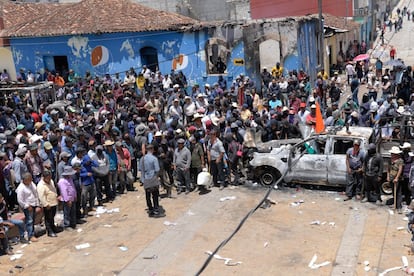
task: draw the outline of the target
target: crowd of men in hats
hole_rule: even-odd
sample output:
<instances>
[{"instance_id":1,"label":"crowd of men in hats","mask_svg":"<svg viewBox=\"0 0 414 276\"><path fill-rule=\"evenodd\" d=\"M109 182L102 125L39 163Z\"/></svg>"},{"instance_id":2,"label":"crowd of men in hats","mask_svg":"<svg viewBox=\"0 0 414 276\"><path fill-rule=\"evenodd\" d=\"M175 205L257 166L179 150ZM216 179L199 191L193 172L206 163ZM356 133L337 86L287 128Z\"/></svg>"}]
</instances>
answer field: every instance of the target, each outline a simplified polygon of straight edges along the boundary
<instances>
[{"instance_id":1,"label":"crowd of men in hats","mask_svg":"<svg viewBox=\"0 0 414 276\"><path fill-rule=\"evenodd\" d=\"M411 68L392 70L370 70L361 78L355 74L349 79L352 95L343 101L343 95L347 88L347 80L335 73L331 79L325 71L319 72L316 81L312 83L304 70L287 72L279 62L270 72L263 68L261 83L256 83L247 76L239 75L230 83L221 75L213 85L205 84L203 88L196 84L189 86L184 73L172 71L164 75L145 67L138 73L131 68L122 79L119 74L93 78L90 73L80 77L72 70L60 76L46 70L45 78L50 81L60 80L60 96L71 104L59 106L42 102L38 111L33 109L29 98L16 96L1 108L0 121L0 192L5 198L3 221L10 221L7 210L14 211L18 206L25 214L24 222L12 223L20 227L20 241L35 240L33 226L38 208L42 206L48 235L54 237L58 231L53 220L59 202L63 205L65 230L76 228L96 205L115 200L118 194L135 190L134 184L139 176L146 192L148 215L152 217L165 217L165 211L159 204L159 185L168 197L172 197L174 192L187 194L198 188L201 194L208 192L206 187L197 187L197 175L207 168L213 177L213 184L221 189L231 185L243 185L243 169L248 161L248 152L254 145L254 138L258 133L262 141L303 137L299 127L301 123L315 129L317 125L317 113L321 112L325 127L351 125L373 127L382 138L399 138L398 127L393 124L398 114L409 112L413 98L413 78ZM368 93L358 98L359 89L362 83L367 86ZM22 71L18 79L24 82L26 77ZM348 196L352 197L357 189L352 188Z\"/></svg>"}]
</instances>

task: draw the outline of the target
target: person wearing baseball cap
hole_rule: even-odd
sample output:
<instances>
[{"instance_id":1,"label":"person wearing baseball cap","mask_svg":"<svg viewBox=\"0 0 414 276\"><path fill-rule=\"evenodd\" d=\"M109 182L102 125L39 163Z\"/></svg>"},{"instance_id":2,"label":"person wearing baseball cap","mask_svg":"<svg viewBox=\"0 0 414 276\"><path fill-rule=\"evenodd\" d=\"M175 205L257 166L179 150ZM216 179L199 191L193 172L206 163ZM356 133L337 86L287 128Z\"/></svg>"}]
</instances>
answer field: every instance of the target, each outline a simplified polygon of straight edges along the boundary
<instances>
[{"instance_id":1,"label":"person wearing baseball cap","mask_svg":"<svg viewBox=\"0 0 414 276\"><path fill-rule=\"evenodd\" d=\"M364 161L365 153L364 151L360 149L361 140L356 138L353 142L353 147L349 148L346 152L346 164L348 176L347 179L348 181L346 187L346 195L347 197L343 200L346 201L351 200L355 195L357 200L362 200L362 191L363 169L363 165Z\"/></svg>"}]
</instances>

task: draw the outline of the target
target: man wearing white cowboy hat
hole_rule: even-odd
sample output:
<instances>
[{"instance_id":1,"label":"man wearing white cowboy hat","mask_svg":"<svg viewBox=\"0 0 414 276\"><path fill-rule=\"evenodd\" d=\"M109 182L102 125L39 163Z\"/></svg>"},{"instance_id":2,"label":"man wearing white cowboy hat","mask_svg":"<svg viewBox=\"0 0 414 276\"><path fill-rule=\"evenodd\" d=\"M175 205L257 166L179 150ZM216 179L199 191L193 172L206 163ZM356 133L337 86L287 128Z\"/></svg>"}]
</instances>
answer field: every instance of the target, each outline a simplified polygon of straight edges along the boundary
<instances>
[{"instance_id":1,"label":"man wearing white cowboy hat","mask_svg":"<svg viewBox=\"0 0 414 276\"><path fill-rule=\"evenodd\" d=\"M390 163L388 167L387 178L387 182L389 182L393 190L394 204L394 208L396 208L401 215L402 211L401 210L402 206L401 189L401 185L400 181L402 177L404 162L401 156L402 152L398 146L393 146L389 152L391 154L391 158Z\"/></svg>"},{"instance_id":2,"label":"man wearing white cowboy hat","mask_svg":"<svg viewBox=\"0 0 414 276\"><path fill-rule=\"evenodd\" d=\"M404 162L403 169L402 178L401 180L403 200L406 202L406 205L409 205L411 201L411 190L409 184L410 172L414 159L414 155L411 149L411 144L405 141L401 147L400 145L400 149L404 152L402 152L402 158Z\"/></svg>"}]
</instances>

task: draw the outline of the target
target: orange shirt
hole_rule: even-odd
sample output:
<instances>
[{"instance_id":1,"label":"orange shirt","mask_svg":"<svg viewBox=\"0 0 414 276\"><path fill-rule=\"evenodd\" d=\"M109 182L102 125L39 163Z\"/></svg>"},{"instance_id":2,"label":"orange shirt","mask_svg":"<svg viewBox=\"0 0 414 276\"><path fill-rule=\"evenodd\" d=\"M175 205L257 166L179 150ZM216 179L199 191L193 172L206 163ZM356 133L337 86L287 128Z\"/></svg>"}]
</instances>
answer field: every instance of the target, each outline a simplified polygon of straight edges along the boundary
<instances>
[{"instance_id":1,"label":"orange shirt","mask_svg":"<svg viewBox=\"0 0 414 276\"><path fill-rule=\"evenodd\" d=\"M54 81L56 85L60 86L64 86L65 84L65 83L64 79L60 76L56 76Z\"/></svg>"}]
</instances>

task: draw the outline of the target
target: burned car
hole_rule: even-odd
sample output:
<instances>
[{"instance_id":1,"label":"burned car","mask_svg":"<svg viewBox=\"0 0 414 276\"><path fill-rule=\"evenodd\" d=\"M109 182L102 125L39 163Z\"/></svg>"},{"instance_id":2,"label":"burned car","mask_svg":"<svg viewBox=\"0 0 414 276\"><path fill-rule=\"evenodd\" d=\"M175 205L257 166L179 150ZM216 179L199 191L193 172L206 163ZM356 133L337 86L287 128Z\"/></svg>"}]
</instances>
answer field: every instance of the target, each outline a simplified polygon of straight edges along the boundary
<instances>
[{"instance_id":1,"label":"burned car","mask_svg":"<svg viewBox=\"0 0 414 276\"><path fill-rule=\"evenodd\" d=\"M364 127L349 127L349 129L344 128L329 130L323 134L312 134L308 137L293 145L289 144L274 148L268 153L258 152L253 153L253 157L249 163L249 177L257 180L264 186L274 185L279 178L283 176L284 183L294 183L331 186L345 186L347 182L346 161L346 151L353 145L353 141L357 139L361 141L360 149L366 152L369 143L374 141L374 132L372 128Z\"/></svg>"}]
</instances>

